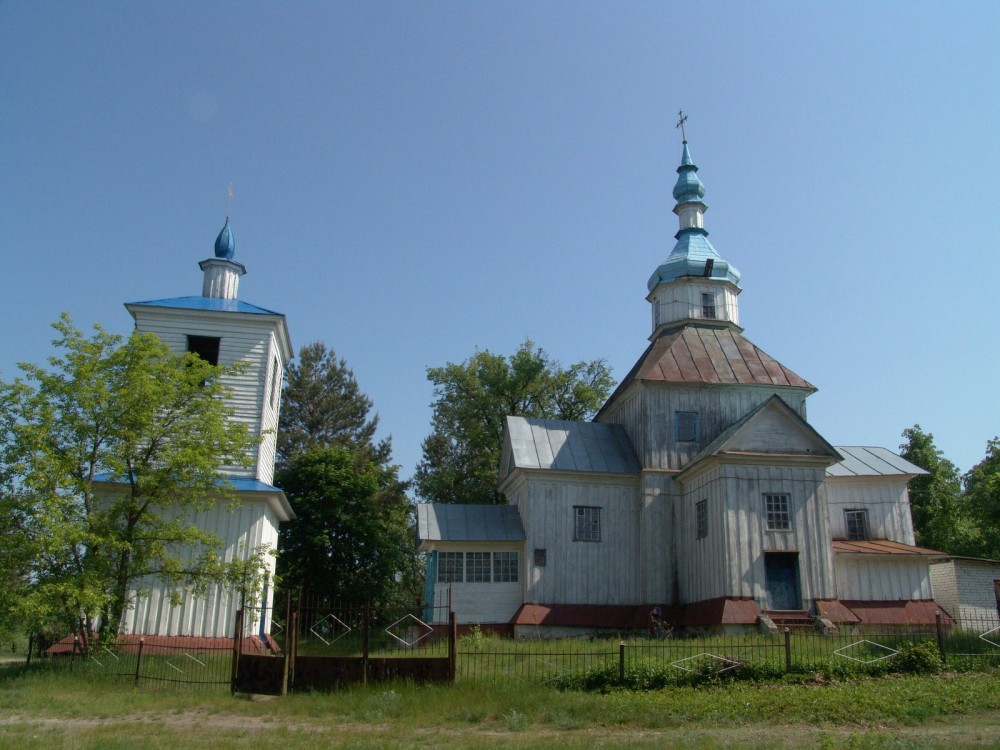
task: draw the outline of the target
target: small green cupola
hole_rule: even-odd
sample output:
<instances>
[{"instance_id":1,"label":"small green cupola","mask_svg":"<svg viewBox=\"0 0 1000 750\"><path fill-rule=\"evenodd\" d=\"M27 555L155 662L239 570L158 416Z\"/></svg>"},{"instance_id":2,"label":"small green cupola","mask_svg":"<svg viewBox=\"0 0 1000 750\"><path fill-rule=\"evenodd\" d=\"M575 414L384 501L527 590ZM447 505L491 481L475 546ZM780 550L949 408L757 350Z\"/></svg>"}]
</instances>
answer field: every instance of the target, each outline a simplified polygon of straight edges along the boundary
<instances>
[{"instance_id":1,"label":"small green cupola","mask_svg":"<svg viewBox=\"0 0 1000 750\"><path fill-rule=\"evenodd\" d=\"M704 214L708 207L704 204L705 187L697 175L698 169L692 158L686 138L684 138L681 165L677 168L678 178L673 189L673 197L677 202L673 210L679 221L679 229L675 235L676 243L669 257L660 264L648 280L648 299L653 306L653 339L666 329L672 330L684 325L738 328L738 308L735 296L739 294L740 273L715 250L704 227Z\"/></svg>"}]
</instances>

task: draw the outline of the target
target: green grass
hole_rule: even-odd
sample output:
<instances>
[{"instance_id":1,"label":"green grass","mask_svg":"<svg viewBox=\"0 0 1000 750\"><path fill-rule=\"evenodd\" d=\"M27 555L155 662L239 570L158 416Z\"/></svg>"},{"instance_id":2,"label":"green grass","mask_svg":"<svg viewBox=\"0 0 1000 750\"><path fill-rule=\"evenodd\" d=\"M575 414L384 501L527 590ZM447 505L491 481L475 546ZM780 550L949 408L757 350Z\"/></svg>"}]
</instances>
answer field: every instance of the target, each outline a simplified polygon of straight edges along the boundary
<instances>
[{"instance_id":1,"label":"green grass","mask_svg":"<svg viewBox=\"0 0 1000 750\"><path fill-rule=\"evenodd\" d=\"M141 743L145 750L184 747L222 748L279 746L284 750L318 746L359 747L411 746L418 747L665 747L883 747L887 748L992 747L1000 743L1000 673L946 674L928 677L900 676L830 682L817 677L773 684L735 683L724 686L676 687L646 693L615 689L605 693L566 692L514 682L498 687L470 684L419 687L396 684L262 700L230 697L226 694L143 688L59 670L0 667L0 747L127 748Z\"/></svg>"}]
</instances>

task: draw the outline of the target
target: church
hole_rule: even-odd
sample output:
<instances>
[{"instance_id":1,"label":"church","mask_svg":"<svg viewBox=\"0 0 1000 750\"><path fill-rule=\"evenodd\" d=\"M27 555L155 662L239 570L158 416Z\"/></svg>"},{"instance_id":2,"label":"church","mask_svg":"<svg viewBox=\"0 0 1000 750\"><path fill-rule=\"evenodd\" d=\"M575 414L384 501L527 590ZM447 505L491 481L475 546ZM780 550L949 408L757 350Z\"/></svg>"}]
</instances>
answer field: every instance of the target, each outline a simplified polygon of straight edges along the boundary
<instances>
[{"instance_id":1,"label":"church","mask_svg":"<svg viewBox=\"0 0 1000 750\"><path fill-rule=\"evenodd\" d=\"M212 364L244 363L244 368L224 381L231 391L232 418L243 422L260 439L247 458L247 466L220 467L221 475L235 493L236 505L220 498L192 518L199 528L221 539L223 560L246 559L258 549L277 549L278 525L295 517L284 493L272 484L283 372L293 353L284 315L238 299L239 279L247 272L244 266L234 260L235 242L228 219L215 242L214 255L200 262L203 278L201 295L126 303L138 331L156 333L175 353L194 352ZM231 639L240 603L239 593L215 584L201 597L182 592L180 598L161 581L154 578L140 582L121 626L124 633L131 635ZM246 633L265 639L271 628L268 608L245 623ZM268 554L263 604L270 607L273 594L275 556ZM99 488L108 495L122 491L115 481L105 475Z\"/></svg>"},{"instance_id":2,"label":"church","mask_svg":"<svg viewBox=\"0 0 1000 750\"><path fill-rule=\"evenodd\" d=\"M651 307L650 343L591 423L506 417L498 482L507 506L419 505L417 535L421 550L428 553L427 600L439 607L450 604L462 624L478 623L499 631L528 636L645 628L653 615L672 627L772 631L786 624L811 625L830 633L842 626L932 624L940 608L933 600L929 563L935 551L916 547L907 491L908 480L926 472L884 448L833 446L807 422L806 400L817 388L744 337L739 314L740 272L712 246L704 225L705 191L685 138L674 195L679 226L673 251L649 278L647 299Z\"/></svg>"}]
</instances>

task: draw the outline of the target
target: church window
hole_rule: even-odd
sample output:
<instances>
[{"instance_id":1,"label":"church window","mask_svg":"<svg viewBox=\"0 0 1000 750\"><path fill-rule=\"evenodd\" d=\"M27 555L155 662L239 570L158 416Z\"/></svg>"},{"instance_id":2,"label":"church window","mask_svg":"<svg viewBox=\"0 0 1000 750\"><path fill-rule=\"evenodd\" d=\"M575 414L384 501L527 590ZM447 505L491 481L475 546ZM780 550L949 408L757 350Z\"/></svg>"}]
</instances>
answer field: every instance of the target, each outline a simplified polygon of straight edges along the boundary
<instances>
[{"instance_id":1,"label":"church window","mask_svg":"<svg viewBox=\"0 0 1000 750\"><path fill-rule=\"evenodd\" d=\"M217 366L219 362L219 354L221 338L217 337L187 335L187 340L188 344L187 351L195 354L205 361L214 366Z\"/></svg>"},{"instance_id":2,"label":"church window","mask_svg":"<svg viewBox=\"0 0 1000 750\"><path fill-rule=\"evenodd\" d=\"M490 552L468 552L466 555L466 582L490 582L491 578L491 572L490 568L491 556Z\"/></svg>"},{"instance_id":3,"label":"church window","mask_svg":"<svg viewBox=\"0 0 1000 750\"><path fill-rule=\"evenodd\" d=\"M707 537L708 531L707 500L701 500L696 505L697 538L699 539Z\"/></svg>"},{"instance_id":4,"label":"church window","mask_svg":"<svg viewBox=\"0 0 1000 750\"><path fill-rule=\"evenodd\" d=\"M600 507L588 506L574 506L575 520L575 530L574 541L593 541L597 542L601 541Z\"/></svg>"},{"instance_id":5,"label":"church window","mask_svg":"<svg viewBox=\"0 0 1000 750\"><path fill-rule=\"evenodd\" d=\"M518 553L513 551L508 552L493 552L493 582L498 583L510 583L518 581Z\"/></svg>"},{"instance_id":6,"label":"church window","mask_svg":"<svg viewBox=\"0 0 1000 750\"><path fill-rule=\"evenodd\" d=\"M279 361L276 356L273 361L271 383L271 397L270 399L272 408L276 408L277 404L280 383L280 377L279 373L280 367Z\"/></svg>"},{"instance_id":7,"label":"church window","mask_svg":"<svg viewBox=\"0 0 1000 750\"><path fill-rule=\"evenodd\" d=\"M438 552L438 582L445 583L464 582L464 552Z\"/></svg>"},{"instance_id":8,"label":"church window","mask_svg":"<svg viewBox=\"0 0 1000 750\"><path fill-rule=\"evenodd\" d=\"M534 565L537 567L545 567L547 563L547 549L543 548L534 548Z\"/></svg>"},{"instance_id":9,"label":"church window","mask_svg":"<svg viewBox=\"0 0 1000 750\"><path fill-rule=\"evenodd\" d=\"M710 293L701 293L702 313L702 318L715 319L716 317L716 308L715 295Z\"/></svg>"},{"instance_id":10,"label":"church window","mask_svg":"<svg viewBox=\"0 0 1000 750\"><path fill-rule=\"evenodd\" d=\"M868 523L868 515L866 510L863 509L859 510L845 510L845 516L847 536L848 540L864 540L869 538Z\"/></svg>"},{"instance_id":11,"label":"church window","mask_svg":"<svg viewBox=\"0 0 1000 750\"><path fill-rule=\"evenodd\" d=\"M789 509L789 495L785 494L765 494L766 524L767 530L791 530L791 517Z\"/></svg>"},{"instance_id":12,"label":"church window","mask_svg":"<svg viewBox=\"0 0 1000 750\"><path fill-rule=\"evenodd\" d=\"M699 412L677 411L675 414L675 437L678 442L697 442L699 439Z\"/></svg>"}]
</instances>

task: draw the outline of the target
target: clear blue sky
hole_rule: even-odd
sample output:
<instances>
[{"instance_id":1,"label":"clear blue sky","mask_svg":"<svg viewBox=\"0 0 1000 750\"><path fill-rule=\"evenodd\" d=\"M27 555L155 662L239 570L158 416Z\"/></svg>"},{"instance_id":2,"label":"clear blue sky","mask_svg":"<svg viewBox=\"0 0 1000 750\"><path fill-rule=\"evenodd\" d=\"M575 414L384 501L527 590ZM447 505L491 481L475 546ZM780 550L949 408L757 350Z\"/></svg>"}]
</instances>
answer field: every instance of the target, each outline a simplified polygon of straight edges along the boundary
<instances>
[{"instance_id":1,"label":"clear blue sky","mask_svg":"<svg viewBox=\"0 0 1000 750\"><path fill-rule=\"evenodd\" d=\"M898 447L901 429L919 422L963 471L983 458L986 441L1000 431L1000 351L993 325L1000 226L1000 3L614 2L35 3L0 1L0 244L4 286L0 378L13 378L17 361L42 361L51 352L49 324L67 310L78 325L128 332L131 321L122 302L201 293L198 262L209 255L226 213L226 186L232 182L236 259L247 267L240 298L286 314L295 347L320 339L346 359L375 405L404 477L411 474L430 423L428 367L466 359L477 347L508 354L528 336L562 363L604 357L620 379L645 348L650 325L645 281L674 245L671 190L680 153L676 111L689 113L687 137L707 190L707 226L716 249L742 273L741 320L751 341L820 388L809 402L809 420L833 444Z\"/></svg>"}]
</instances>

